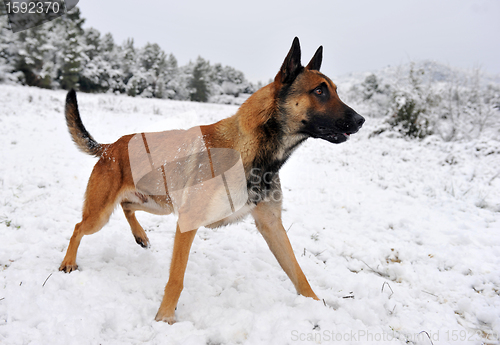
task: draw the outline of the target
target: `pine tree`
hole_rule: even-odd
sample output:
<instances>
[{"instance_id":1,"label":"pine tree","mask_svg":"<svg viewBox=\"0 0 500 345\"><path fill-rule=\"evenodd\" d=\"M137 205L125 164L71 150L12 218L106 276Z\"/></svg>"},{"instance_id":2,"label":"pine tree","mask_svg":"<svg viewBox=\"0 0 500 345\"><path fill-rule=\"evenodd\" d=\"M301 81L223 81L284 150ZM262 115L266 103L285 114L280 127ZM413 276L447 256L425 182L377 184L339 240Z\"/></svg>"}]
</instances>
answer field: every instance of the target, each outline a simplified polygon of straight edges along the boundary
<instances>
[{"instance_id":1,"label":"pine tree","mask_svg":"<svg viewBox=\"0 0 500 345\"><path fill-rule=\"evenodd\" d=\"M191 61L189 64L178 68L177 71L173 77L168 83L168 94L169 98L177 100L190 100L192 89L190 89L189 85L191 81L192 77L193 65Z\"/></svg>"},{"instance_id":2,"label":"pine tree","mask_svg":"<svg viewBox=\"0 0 500 345\"><path fill-rule=\"evenodd\" d=\"M125 85L123 77L123 67L120 60L121 54L121 47L115 44L112 35L109 33L104 36L103 43L103 59L105 63L103 64L103 68L106 72L105 74L108 79L107 83L110 89L114 92L125 92Z\"/></svg>"},{"instance_id":3,"label":"pine tree","mask_svg":"<svg viewBox=\"0 0 500 345\"><path fill-rule=\"evenodd\" d=\"M22 31L17 34L18 50L15 66L15 70L21 72L23 75L23 83L30 86L35 86L45 88L51 88L51 75L44 68L46 58L47 60L48 45L47 32L46 28L42 26L38 26L24 31Z\"/></svg>"},{"instance_id":4,"label":"pine tree","mask_svg":"<svg viewBox=\"0 0 500 345\"><path fill-rule=\"evenodd\" d=\"M164 82L163 78L165 74L167 65L166 60L166 55L157 43L153 44L148 43L141 51L140 62L141 68L145 73L145 78L147 79L148 87L150 95L145 95L159 98L163 97Z\"/></svg>"},{"instance_id":5,"label":"pine tree","mask_svg":"<svg viewBox=\"0 0 500 345\"><path fill-rule=\"evenodd\" d=\"M81 72L79 78L80 90L88 92L105 92L109 90L120 92L124 92L125 88L123 81L123 71L120 64L119 49L115 44L112 35L108 33L102 38L97 30L93 29L85 30L84 39L85 43L84 50L82 57L83 64L81 68Z\"/></svg>"},{"instance_id":6,"label":"pine tree","mask_svg":"<svg viewBox=\"0 0 500 345\"><path fill-rule=\"evenodd\" d=\"M82 43L83 31L82 27L84 20L80 16L80 10L76 7L64 17L60 18L62 26L65 30L61 49L59 73L60 77L59 80L60 86L64 89L70 89L76 87L78 84L82 61Z\"/></svg>"},{"instance_id":7,"label":"pine tree","mask_svg":"<svg viewBox=\"0 0 500 345\"><path fill-rule=\"evenodd\" d=\"M371 74L366 77L364 81L361 85L363 94L363 98L364 100L368 100L372 98L375 93L379 92L379 88L377 76L375 74Z\"/></svg>"},{"instance_id":8,"label":"pine tree","mask_svg":"<svg viewBox=\"0 0 500 345\"><path fill-rule=\"evenodd\" d=\"M129 37L123 45L119 53L119 61L123 74L122 79L124 84L127 85L129 80L133 77L135 67L136 55L136 51L134 47L134 40Z\"/></svg>"},{"instance_id":9,"label":"pine tree","mask_svg":"<svg viewBox=\"0 0 500 345\"><path fill-rule=\"evenodd\" d=\"M15 74L12 73L15 71L15 61L18 54L18 48L16 42L16 37L9 28L8 19L7 15L1 15L0 18L0 82L10 81L13 82L17 79Z\"/></svg>"},{"instance_id":10,"label":"pine tree","mask_svg":"<svg viewBox=\"0 0 500 345\"><path fill-rule=\"evenodd\" d=\"M190 81L189 86L193 90L190 96L191 101L203 102L207 102L209 96L208 81L208 77L210 70L210 66L208 62L199 56L193 69L192 76Z\"/></svg>"},{"instance_id":11,"label":"pine tree","mask_svg":"<svg viewBox=\"0 0 500 345\"><path fill-rule=\"evenodd\" d=\"M163 78L163 82L165 86L165 97L171 99L175 98L176 93L175 90L175 81L176 77L179 73L179 70L177 60L173 54L169 54L168 58L166 59L166 63L165 72Z\"/></svg>"},{"instance_id":12,"label":"pine tree","mask_svg":"<svg viewBox=\"0 0 500 345\"><path fill-rule=\"evenodd\" d=\"M98 60L101 53L101 42L100 33L97 29L90 28L85 31L83 36L82 61L81 71L79 77L79 87L81 91L88 92L102 92L100 70Z\"/></svg>"},{"instance_id":13,"label":"pine tree","mask_svg":"<svg viewBox=\"0 0 500 345\"><path fill-rule=\"evenodd\" d=\"M81 63L80 58L80 50L78 44L78 35L74 29L70 29L72 30L68 30L66 37L67 44L66 44L62 53L63 57L63 63L61 67L61 73L60 84L62 88L67 90L73 88L77 85L79 78L80 67Z\"/></svg>"},{"instance_id":14,"label":"pine tree","mask_svg":"<svg viewBox=\"0 0 500 345\"><path fill-rule=\"evenodd\" d=\"M89 60L92 60L101 53L101 40L100 33L97 29L89 28L84 31L84 48L83 52Z\"/></svg>"}]
</instances>

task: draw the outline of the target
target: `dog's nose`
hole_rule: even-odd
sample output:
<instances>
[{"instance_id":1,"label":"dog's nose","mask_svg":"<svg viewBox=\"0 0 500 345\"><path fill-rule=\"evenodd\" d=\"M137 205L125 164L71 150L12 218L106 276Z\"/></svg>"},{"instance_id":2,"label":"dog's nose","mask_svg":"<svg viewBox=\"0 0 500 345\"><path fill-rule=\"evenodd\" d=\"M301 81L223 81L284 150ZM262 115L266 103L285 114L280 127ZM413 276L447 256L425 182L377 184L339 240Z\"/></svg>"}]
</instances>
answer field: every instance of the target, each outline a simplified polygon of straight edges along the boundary
<instances>
[{"instance_id":1,"label":"dog's nose","mask_svg":"<svg viewBox=\"0 0 500 345\"><path fill-rule=\"evenodd\" d=\"M365 121L364 117L356 113L353 117L354 122L358 127L358 129L361 128Z\"/></svg>"}]
</instances>

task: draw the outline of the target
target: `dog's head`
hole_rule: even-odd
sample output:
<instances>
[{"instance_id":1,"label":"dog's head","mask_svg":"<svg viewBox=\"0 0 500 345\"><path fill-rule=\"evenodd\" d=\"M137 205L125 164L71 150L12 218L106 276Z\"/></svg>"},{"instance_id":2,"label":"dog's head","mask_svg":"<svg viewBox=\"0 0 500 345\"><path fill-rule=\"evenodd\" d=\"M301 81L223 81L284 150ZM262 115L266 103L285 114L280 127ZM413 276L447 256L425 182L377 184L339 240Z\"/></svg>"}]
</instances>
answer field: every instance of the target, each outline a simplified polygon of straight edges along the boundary
<instances>
[{"instance_id":1,"label":"dog's head","mask_svg":"<svg viewBox=\"0 0 500 345\"><path fill-rule=\"evenodd\" d=\"M337 87L331 80L319 71L322 61L323 48L320 46L306 67L301 66L301 51L299 41L297 37L293 41L291 48L274 80L275 95L280 112L283 116L289 134L323 139L333 143L341 143L347 140L351 134L356 133L362 126L365 119L341 101L337 93Z\"/></svg>"}]
</instances>

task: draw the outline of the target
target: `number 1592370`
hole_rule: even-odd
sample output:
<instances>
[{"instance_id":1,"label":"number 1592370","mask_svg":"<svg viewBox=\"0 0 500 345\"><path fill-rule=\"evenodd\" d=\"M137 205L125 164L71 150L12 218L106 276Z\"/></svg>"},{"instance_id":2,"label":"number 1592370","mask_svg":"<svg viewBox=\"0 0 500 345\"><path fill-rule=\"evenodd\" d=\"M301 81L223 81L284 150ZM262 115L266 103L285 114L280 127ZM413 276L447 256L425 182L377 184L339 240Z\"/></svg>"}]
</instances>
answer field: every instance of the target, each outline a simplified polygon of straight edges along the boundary
<instances>
[{"instance_id":1,"label":"number 1592370","mask_svg":"<svg viewBox=\"0 0 500 345\"><path fill-rule=\"evenodd\" d=\"M60 10L60 4L57 2L48 1L46 2L17 2L5 1L6 8L8 14L27 13L36 14L49 13L58 13Z\"/></svg>"}]
</instances>

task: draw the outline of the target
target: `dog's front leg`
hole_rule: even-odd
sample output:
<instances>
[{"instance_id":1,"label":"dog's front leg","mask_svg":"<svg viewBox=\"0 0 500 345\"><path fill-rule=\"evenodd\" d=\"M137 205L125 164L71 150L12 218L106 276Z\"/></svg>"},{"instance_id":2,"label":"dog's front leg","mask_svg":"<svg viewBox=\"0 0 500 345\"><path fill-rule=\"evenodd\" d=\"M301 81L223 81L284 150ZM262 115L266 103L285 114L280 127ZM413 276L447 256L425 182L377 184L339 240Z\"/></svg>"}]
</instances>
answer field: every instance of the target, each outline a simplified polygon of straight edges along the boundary
<instances>
[{"instance_id":1,"label":"dog's front leg","mask_svg":"<svg viewBox=\"0 0 500 345\"><path fill-rule=\"evenodd\" d=\"M197 231L195 230L185 232L181 232L178 225L177 225L171 262L169 279L167 284L162 302L155 318L156 321L165 321L172 325L175 321L175 310L181 293L183 288L183 284L184 276L189 256L191 246Z\"/></svg>"},{"instance_id":2,"label":"dog's front leg","mask_svg":"<svg viewBox=\"0 0 500 345\"><path fill-rule=\"evenodd\" d=\"M304 296L319 300L311 288L306 278L297 261L285 230L282 224L281 217L281 202L268 201L259 203L252 212L254 218L258 229L263 236L275 257L294 285L298 293Z\"/></svg>"}]
</instances>

